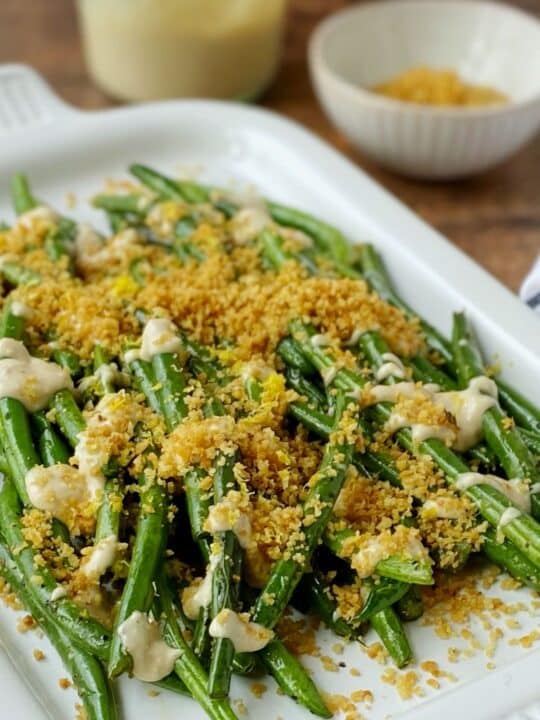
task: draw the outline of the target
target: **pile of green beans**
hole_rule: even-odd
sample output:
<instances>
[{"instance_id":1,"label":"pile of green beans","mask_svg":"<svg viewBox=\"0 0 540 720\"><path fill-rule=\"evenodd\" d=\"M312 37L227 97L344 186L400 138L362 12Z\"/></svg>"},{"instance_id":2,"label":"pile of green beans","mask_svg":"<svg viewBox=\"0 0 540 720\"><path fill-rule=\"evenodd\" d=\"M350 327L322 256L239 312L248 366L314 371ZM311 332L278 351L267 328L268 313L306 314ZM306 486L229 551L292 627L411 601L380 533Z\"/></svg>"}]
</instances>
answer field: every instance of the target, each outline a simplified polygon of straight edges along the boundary
<instances>
[{"instance_id":1,"label":"pile of green beans","mask_svg":"<svg viewBox=\"0 0 540 720\"><path fill-rule=\"evenodd\" d=\"M216 359L215 348L200 345L181 327L177 328L181 350L130 359L126 352L110 358L106 348L96 344L91 361L80 358L72 348L53 347L52 359L68 371L74 389L62 389L49 398L47 407L31 414L17 397L0 397L0 573L58 651L81 697L88 720L115 720L118 715L113 680L133 670L133 660L122 644L118 628L135 612L149 613L160 623L164 641L179 652L172 674L155 684L195 699L212 720L235 720L229 697L232 676L267 672L276 680L282 692L319 717L332 717L323 696L300 661L288 650L280 636L279 623L290 607L315 614L337 635L356 641L371 627L398 668L406 666L414 657L405 625L423 614L422 588L435 583L436 556L409 557L406 551L378 560L370 577L358 577L346 549L359 533L355 526L341 521L335 507L351 466L372 481L403 490L399 469L390 452L369 445L392 414L392 403L381 402L364 409L360 401L367 385L375 383L389 349L377 329L365 330L350 351L354 361L347 369L336 362L337 347L317 343L312 339L326 330L295 317L275 350L280 372L298 397L287 405L286 431L306 433L321 448L321 466L307 482L300 509L302 520L282 556L273 564L263 588L255 589L248 584L244 549L231 528L210 535L206 523L212 506L239 489L234 466L243 459L238 448L226 453L218 448L210 473L195 462L173 486L160 478L151 479L162 440L180 430L189 413L188 390L194 383L204 397L204 416L221 416L229 412L219 395L238 385L239 375ZM94 411L101 398L121 391L126 392L142 398L162 429L161 436L139 422L133 435L149 440L142 456L144 468L135 484L119 458L111 458L102 469L105 480L91 545L113 536L127 541L129 559L109 575L115 614L108 629L64 593L53 572L24 537L24 514L33 509L25 481L33 467L69 464L87 424L84 409ZM540 410L504 382L497 379L498 402L482 415L482 441L465 453L456 452L434 436L415 445L410 426L395 432L394 443L412 456L428 455L451 488L460 474L475 470L521 479L530 485L530 513L516 507L502 490L482 481L463 490L476 509L475 522L488 524L482 538L482 554L523 583L540 592ZM224 191L190 181L177 181L137 163L129 169L144 188L121 194L102 194L94 197L94 206L106 212L113 234L132 227L141 239L180 264L202 265L207 257L194 236L203 212L218 211L227 223L243 208ZM399 298L375 249L367 243L354 252L340 231L304 212L266 200L267 225L251 242L266 273L278 273L289 263L299 264L306 276L321 275L361 282L413 320L417 314ZM418 322L428 351L402 360L409 376L419 383L435 383L443 391L458 391L486 372L481 353L462 313L455 314L451 341L423 319ZM1 264L5 300L0 318L0 337L28 342L26 320L15 312L13 290L45 281L23 258ZM220 611L248 612L251 621L274 633L267 645L256 653L236 653L232 639L211 637L210 625ZM77 222L58 214L42 242L49 261L76 279ZM185 616L180 598L181 585L173 563L187 560L194 575L212 571L211 599L194 621ZM185 210L169 238L155 237L148 222L149 213L160 202L177 203ZM41 207L23 174L12 182L13 207L19 216ZM351 618L341 616L335 585L361 586L363 605ZM264 388L255 370L242 377L246 414L258 412ZM81 543L58 518L51 518L51 536L78 555ZM309 240L310 246L293 252L285 240L287 228L302 232ZM146 258L134 258L129 271L137 286L145 285ZM464 542L458 550L462 565L475 550ZM417 522L421 510L417 502L403 524ZM128 308L141 325L150 319L142 310ZM391 374L383 383L394 384L404 379ZM116 373L103 372L113 362Z\"/></svg>"}]
</instances>

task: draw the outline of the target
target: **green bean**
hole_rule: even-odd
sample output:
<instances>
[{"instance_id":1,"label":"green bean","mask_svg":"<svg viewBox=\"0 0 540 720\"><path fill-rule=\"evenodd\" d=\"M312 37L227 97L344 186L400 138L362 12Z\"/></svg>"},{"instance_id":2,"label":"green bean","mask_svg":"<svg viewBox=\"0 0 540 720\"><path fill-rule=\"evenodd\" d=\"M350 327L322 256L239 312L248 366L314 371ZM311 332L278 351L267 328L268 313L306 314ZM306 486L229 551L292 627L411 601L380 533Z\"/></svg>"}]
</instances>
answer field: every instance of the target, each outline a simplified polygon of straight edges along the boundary
<instances>
[{"instance_id":1,"label":"green bean","mask_svg":"<svg viewBox=\"0 0 540 720\"><path fill-rule=\"evenodd\" d=\"M202 203L208 201L209 197L208 191L195 183L188 181L174 181L145 166L138 164L132 164L129 169L136 178L160 197L167 200L176 200L185 201L189 203Z\"/></svg>"},{"instance_id":2,"label":"green bean","mask_svg":"<svg viewBox=\"0 0 540 720\"><path fill-rule=\"evenodd\" d=\"M532 563L520 552L508 542L503 543L498 540L496 531L492 528L488 528L484 535L484 541L482 547L483 551L490 560L497 565L506 569L511 575L538 592L540 592L540 572L536 566Z\"/></svg>"},{"instance_id":3,"label":"green bean","mask_svg":"<svg viewBox=\"0 0 540 720\"><path fill-rule=\"evenodd\" d=\"M407 583L388 578L383 578L371 583L369 593L361 611L357 613L352 622L356 625L369 620L375 615L398 602L407 592L411 586Z\"/></svg>"},{"instance_id":4,"label":"green bean","mask_svg":"<svg viewBox=\"0 0 540 720\"><path fill-rule=\"evenodd\" d=\"M72 643L71 638L63 629L44 601L40 598L20 571L4 544L0 542L0 572L22 603L45 633L60 656L63 663L71 675L84 707L88 720L115 720L117 716L115 699L100 662L90 654L80 649Z\"/></svg>"},{"instance_id":5,"label":"green bean","mask_svg":"<svg viewBox=\"0 0 540 720\"><path fill-rule=\"evenodd\" d=\"M499 395L499 399L502 405L511 416L515 418L516 422L523 427L533 432L540 433L540 410L536 407L526 398L508 385L498 378L497 383Z\"/></svg>"},{"instance_id":6,"label":"green bean","mask_svg":"<svg viewBox=\"0 0 540 720\"><path fill-rule=\"evenodd\" d=\"M152 360L152 364L157 384L161 386L161 406L166 425L168 431L174 429L187 414L187 408L183 396L185 385L185 381L181 369L178 364L179 360L177 355L170 353L161 353L154 356Z\"/></svg>"},{"instance_id":7,"label":"green bean","mask_svg":"<svg viewBox=\"0 0 540 720\"><path fill-rule=\"evenodd\" d=\"M103 346L96 344L93 353L93 369L95 374L98 373L101 367L106 367L109 362L109 357ZM109 379L106 375L100 374L101 395L115 392L115 384L113 379Z\"/></svg>"},{"instance_id":8,"label":"green bean","mask_svg":"<svg viewBox=\"0 0 540 720\"><path fill-rule=\"evenodd\" d=\"M33 467L40 464L40 459L34 447L32 437L28 413L20 401L9 397L0 398L0 440L10 462L12 477L22 502L27 506L31 504L25 484L26 475Z\"/></svg>"},{"instance_id":9,"label":"green bean","mask_svg":"<svg viewBox=\"0 0 540 720\"><path fill-rule=\"evenodd\" d=\"M133 376L137 387L145 396L149 405L153 411L160 415L164 413L162 401L161 386L157 383L151 362L139 359L132 361L129 365L129 371Z\"/></svg>"},{"instance_id":10,"label":"green bean","mask_svg":"<svg viewBox=\"0 0 540 720\"><path fill-rule=\"evenodd\" d=\"M447 391L457 390L457 382L435 365L428 359L422 355L418 355L408 360L406 364L412 369L414 379L423 383L433 383L438 385L442 390Z\"/></svg>"},{"instance_id":11,"label":"green bean","mask_svg":"<svg viewBox=\"0 0 540 720\"><path fill-rule=\"evenodd\" d=\"M64 464L68 462L70 457L70 453L66 445L47 418L45 412L41 411L33 414L31 417L31 424L34 429L38 444L40 458L45 466L51 466L59 463ZM68 545L70 542L70 533L66 526L57 518L53 518L52 523L52 531L54 536L60 539Z\"/></svg>"},{"instance_id":12,"label":"green bean","mask_svg":"<svg viewBox=\"0 0 540 720\"><path fill-rule=\"evenodd\" d=\"M189 697L192 697L187 687L183 681L177 676L172 674L158 681L151 684L171 692Z\"/></svg>"},{"instance_id":13,"label":"green bean","mask_svg":"<svg viewBox=\"0 0 540 720\"><path fill-rule=\"evenodd\" d=\"M363 243L360 250L360 257L363 275L371 286L382 299L399 308L411 319L417 318L416 313L405 303L399 297L393 289L384 264L372 245ZM444 338L440 332L424 320L420 320L420 325L428 346L438 354L449 368L453 366L453 355L450 343Z\"/></svg>"},{"instance_id":14,"label":"green bean","mask_svg":"<svg viewBox=\"0 0 540 720\"><path fill-rule=\"evenodd\" d=\"M312 574L304 575L298 587L299 594L308 599L311 609L318 615L328 628L340 636L348 638L354 638L357 634L356 629L343 618L339 616L336 604L330 589L325 583L323 578L319 572L313 572Z\"/></svg>"},{"instance_id":15,"label":"green bean","mask_svg":"<svg viewBox=\"0 0 540 720\"><path fill-rule=\"evenodd\" d=\"M242 555L240 545L235 535L231 530L216 534L214 541L220 544L219 559L212 576L212 594L211 611L214 618L224 609L237 610L238 602L238 590L242 567ZM215 638L212 643L208 690L211 697L227 697L229 693L233 659L235 652L233 643L227 638ZM233 471L237 458L234 454L219 458L215 465L214 480L214 502L219 503L236 484Z\"/></svg>"},{"instance_id":16,"label":"green bean","mask_svg":"<svg viewBox=\"0 0 540 720\"><path fill-rule=\"evenodd\" d=\"M423 585L433 585L433 576L430 562L411 558L404 558L394 555L378 562L374 571L379 575L406 583L411 583ZM346 528L334 532L329 529L324 536L324 542L339 558L348 559L345 551L347 541L355 537L356 533L352 528Z\"/></svg>"},{"instance_id":17,"label":"green bean","mask_svg":"<svg viewBox=\"0 0 540 720\"><path fill-rule=\"evenodd\" d=\"M35 429L35 435L37 439L41 460L45 466L50 466L58 463L63 464L68 463L70 456L70 452L64 441L55 430L53 426L49 421L44 410L31 415L31 422Z\"/></svg>"},{"instance_id":18,"label":"green bean","mask_svg":"<svg viewBox=\"0 0 540 720\"><path fill-rule=\"evenodd\" d=\"M395 609L398 615L403 621L410 622L418 619L423 615L424 609L424 605L420 588L413 585L408 590L396 604Z\"/></svg>"},{"instance_id":19,"label":"green bean","mask_svg":"<svg viewBox=\"0 0 540 720\"><path fill-rule=\"evenodd\" d=\"M342 233L330 225L304 212L297 210L272 202L266 202L269 212L273 220L280 225L294 228L303 232L312 238L318 250L344 263L349 259L349 245Z\"/></svg>"},{"instance_id":20,"label":"green bean","mask_svg":"<svg viewBox=\"0 0 540 720\"><path fill-rule=\"evenodd\" d=\"M519 428L519 433L523 441L528 448L530 452L540 458L540 434L533 431L522 428Z\"/></svg>"},{"instance_id":21,"label":"green bean","mask_svg":"<svg viewBox=\"0 0 540 720\"><path fill-rule=\"evenodd\" d=\"M11 191L13 207L17 215L20 215L33 209L38 206L38 202L32 194L27 177L23 173L18 173L13 178L11 184Z\"/></svg>"},{"instance_id":22,"label":"green bean","mask_svg":"<svg viewBox=\"0 0 540 720\"><path fill-rule=\"evenodd\" d=\"M122 499L123 494L121 486L116 478L111 478L106 480L103 493L103 496L97 517L95 535L95 539L96 543L113 535L117 537L119 533Z\"/></svg>"},{"instance_id":23,"label":"green bean","mask_svg":"<svg viewBox=\"0 0 540 720\"><path fill-rule=\"evenodd\" d=\"M314 374L314 368L311 363L307 360L292 337L285 337L279 344L277 348L277 354L289 368L296 370L304 376L309 376Z\"/></svg>"},{"instance_id":24,"label":"green bean","mask_svg":"<svg viewBox=\"0 0 540 720\"><path fill-rule=\"evenodd\" d=\"M208 548L209 537L207 533L204 529L204 525L212 502L212 497L209 491L201 489L201 481L205 478L207 474L202 468L194 467L189 470L183 477L183 485L186 497L187 506L192 536L199 546L205 560L208 560L209 549Z\"/></svg>"},{"instance_id":25,"label":"green bean","mask_svg":"<svg viewBox=\"0 0 540 720\"><path fill-rule=\"evenodd\" d=\"M25 318L13 312L13 303L8 301L4 306L0 320L0 338L12 338L16 340L22 340L25 328Z\"/></svg>"},{"instance_id":26,"label":"green bean","mask_svg":"<svg viewBox=\"0 0 540 720\"><path fill-rule=\"evenodd\" d=\"M45 239L44 247L49 257L53 262L58 262L66 258L66 268L70 273L74 273L74 265L73 252L75 237L77 226L75 222L67 218L60 217L55 227L50 229Z\"/></svg>"},{"instance_id":27,"label":"green bean","mask_svg":"<svg viewBox=\"0 0 540 720\"><path fill-rule=\"evenodd\" d=\"M82 373L82 369L80 361L77 355L72 351L65 349L54 349L52 353L52 357L55 362L68 370L72 378L75 379L79 378Z\"/></svg>"},{"instance_id":28,"label":"green bean","mask_svg":"<svg viewBox=\"0 0 540 720\"><path fill-rule=\"evenodd\" d=\"M282 691L311 712L319 717L330 718L332 714L321 697L317 688L297 658L289 652L278 638L274 637L263 650L259 651L259 656L265 668L275 679Z\"/></svg>"},{"instance_id":29,"label":"green bean","mask_svg":"<svg viewBox=\"0 0 540 720\"><path fill-rule=\"evenodd\" d=\"M408 664L412 657L412 651L404 629L395 611L390 607L388 607L371 617L371 623L374 629L381 640L385 648L394 661L397 666L401 668Z\"/></svg>"},{"instance_id":30,"label":"green bean","mask_svg":"<svg viewBox=\"0 0 540 720\"><path fill-rule=\"evenodd\" d=\"M27 285L38 285L41 281L41 275L37 272L27 268L15 262L9 261L2 262L0 269L0 273L9 284L14 286Z\"/></svg>"},{"instance_id":31,"label":"green bean","mask_svg":"<svg viewBox=\"0 0 540 720\"><path fill-rule=\"evenodd\" d=\"M164 488L158 483L142 488L135 539L127 578L115 619L108 666L109 677L116 677L130 668L130 658L123 649L117 629L135 611L147 612L150 604L148 600L149 594L162 554L167 525L167 495Z\"/></svg>"},{"instance_id":32,"label":"green bean","mask_svg":"<svg viewBox=\"0 0 540 720\"><path fill-rule=\"evenodd\" d=\"M92 203L94 207L101 209L109 213L115 213L133 215L143 217L151 207L153 200L142 195L133 193L126 194L114 194L110 195L104 194L99 194L93 198Z\"/></svg>"},{"instance_id":33,"label":"green bean","mask_svg":"<svg viewBox=\"0 0 540 720\"><path fill-rule=\"evenodd\" d=\"M110 211L106 213L109 222L110 228L113 234L117 234L127 227L128 227L128 223L125 216L122 213Z\"/></svg>"},{"instance_id":34,"label":"green bean","mask_svg":"<svg viewBox=\"0 0 540 720\"><path fill-rule=\"evenodd\" d=\"M317 386L306 378L300 371L295 368L288 368L286 372L287 383L291 387L300 395L307 398L308 402L312 404L317 408L322 409L326 409L327 405L327 399L325 393Z\"/></svg>"},{"instance_id":35,"label":"green bean","mask_svg":"<svg viewBox=\"0 0 540 720\"><path fill-rule=\"evenodd\" d=\"M210 651L211 647L209 631L210 617L210 606L205 606L200 608L198 617L195 624L191 643L191 647L194 653L205 669L208 667ZM219 697L223 697L221 694Z\"/></svg>"},{"instance_id":36,"label":"green bean","mask_svg":"<svg viewBox=\"0 0 540 720\"><path fill-rule=\"evenodd\" d=\"M282 238L272 230L264 229L259 237L263 257L267 260L271 267L277 270L286 262L296 262L303 266L309 274L314 275L320 274L316 259L311 252L307 250L294 253L284 250Z\"/></svg>"},{"instance_id":37,"label":"green bean","mask_svg":"<svg viewBox=\"0 0 540 720\"><path fill-rule=\"evenodd\" d=\"M61 390L54 395L51 401L51 407L54 408L56 421L65 437L66 437L72 447L76 447L78 440L78 435L84 430L86 425L81 412L70 390Z\"/></svg>"},{"instance_id":38,"label":"green bean","mask_svg":"<svg viewBox=\"0 0 540 720\"><path fill-rule=\"evenodd\" d=\"M413 370L414 379L424 382L437 384L442 390L451 391L457 388L455 381L425 358L417 357L410 362ZM387 350L386 345L378 333L368 331L362 335L359 342L364 354L371 359L372 364L378 367L384 363L384 354ZM498 468L498 460L496 454L484 444L479 444L468 451L468 456L488 471L492 471Z\"/></svg>"},{"instance_id":39,"label":"green bean","mask_svg":"<svg viewBox=\"0 0 540 720\"><path fill-rule=\"evenodd\" d=\"M238 720L226 700L210 698L207 691L208 678L202 666L193 651L185 640L178 624L175 606L166 577L162 569L158 574L156 580L157 591L155 599L160 615L164 620L164 638L171 646L181 650L181 654L175 664L174 669L179 678L183 681L193 697L201 706L211 720Z\"/></svg>"},{"instance_id":40,"label":"green bean","mask_svg":"<svg viewBox=\"0 0 540 720\"><path fill-rule=\"evenodd\" d=\"M357 454L353 454L353 463L363 472L362 468L397 487L401 487L401 481L399 473L394 466L392 458L384 453L367 451L359 458ZM310 429L316 428L316 432L323 438L327 438L332 430L331 422L325 415L299 403L292 403L289 407L289 412ZM507 538L501 545L501 552L497 555L497 559L492 558L498 565L512 575L519 566L512 563L512 559L518 551Z\"/></svg>"}]
</instances>

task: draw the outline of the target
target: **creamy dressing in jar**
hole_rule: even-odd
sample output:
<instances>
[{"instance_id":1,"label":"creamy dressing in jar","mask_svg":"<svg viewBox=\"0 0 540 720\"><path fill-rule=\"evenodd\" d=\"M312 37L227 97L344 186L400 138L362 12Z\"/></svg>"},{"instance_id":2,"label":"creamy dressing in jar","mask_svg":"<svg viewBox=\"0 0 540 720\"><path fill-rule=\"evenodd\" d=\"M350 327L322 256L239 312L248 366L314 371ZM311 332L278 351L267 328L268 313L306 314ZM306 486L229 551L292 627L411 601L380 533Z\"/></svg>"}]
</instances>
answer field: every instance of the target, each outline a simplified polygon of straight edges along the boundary
<instances>
[{"instance_id":1,"label":"creamy dressing in jar","mask_svg":"<svg viewBox=\"0 0 540 720\"><path fill-rule=\"evenodd\" d=\"M88 67L96 83L108 93L119 98L138 101L181 96L249 99L257 96L270 83L278 67L287 0L173 0L77 0Z\"/></svg>"}]
</instances>

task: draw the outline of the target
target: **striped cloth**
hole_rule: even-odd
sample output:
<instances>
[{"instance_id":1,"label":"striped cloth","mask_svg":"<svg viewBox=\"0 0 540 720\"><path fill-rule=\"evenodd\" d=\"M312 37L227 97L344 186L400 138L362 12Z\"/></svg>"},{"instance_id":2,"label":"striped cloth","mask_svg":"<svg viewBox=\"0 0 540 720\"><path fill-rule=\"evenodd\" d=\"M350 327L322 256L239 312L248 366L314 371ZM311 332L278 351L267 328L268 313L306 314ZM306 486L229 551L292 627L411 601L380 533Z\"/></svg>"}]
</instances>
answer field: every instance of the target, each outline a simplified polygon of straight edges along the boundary
<instances>
[{"instance_id":1,"label":"striped cloth","mask_svg":"<svg viewBox=\"0 0 540 720\"><path fill-rule=\"evenodd\" d=\"M525 279L520 290L520 296L522 300L540 315L540 255L539 255L529 274Z\"/></svg>"}]
</instances>

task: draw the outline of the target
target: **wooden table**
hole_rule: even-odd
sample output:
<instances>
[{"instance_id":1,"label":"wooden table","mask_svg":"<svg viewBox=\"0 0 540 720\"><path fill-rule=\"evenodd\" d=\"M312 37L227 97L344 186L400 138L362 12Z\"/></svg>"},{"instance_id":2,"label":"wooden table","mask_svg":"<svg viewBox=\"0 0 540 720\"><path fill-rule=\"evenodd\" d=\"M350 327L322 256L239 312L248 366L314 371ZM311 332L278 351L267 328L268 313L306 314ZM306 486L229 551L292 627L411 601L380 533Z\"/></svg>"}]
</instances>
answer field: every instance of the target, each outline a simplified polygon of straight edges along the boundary
<instances>
[{"instance_id":1,"label":"wooden table","mask_svg":"<svg viewBox=\"0 0 540 720\"><path fill-rule=\"evenodd\" d=\"M517 155L498 169L471 180L451 183L435 183L417 182L395 176L375 166L350 147L345 139L326 120L313 95L306 68L306 43L311 30L322 16L349 3L345 0L293 0L287 38L285 61L275 84L264 99L263 104L299 121L336 146L512 289L516 289L540 248L540 136ZM30 64L43 74L60 95L70 102L87 109L110 106L115 103L92 85L85 71L76 24L73 0L0 0L0 62L16 61ZM539 0L521 0L513 3L540 16Z\"/></svg>"}]
</instances>

